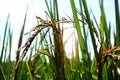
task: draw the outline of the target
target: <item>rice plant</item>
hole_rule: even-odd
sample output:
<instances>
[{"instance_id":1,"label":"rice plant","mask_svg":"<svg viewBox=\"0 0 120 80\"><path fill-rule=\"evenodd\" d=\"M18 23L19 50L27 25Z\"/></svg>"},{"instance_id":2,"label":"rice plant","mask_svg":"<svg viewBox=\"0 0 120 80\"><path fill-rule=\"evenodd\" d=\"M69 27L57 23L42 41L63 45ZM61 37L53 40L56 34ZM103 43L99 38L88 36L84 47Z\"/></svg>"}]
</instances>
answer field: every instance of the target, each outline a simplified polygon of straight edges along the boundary
<instances>
[{"instance_id":1,"label":"rice plant","mask_svg":"<svg viewBox=\"0 0 120 80\"><path fill-rule=\"evenodd\" d=\"M11 60L12 40L12 36L13 38L12 32L10 28L9 15L8 15L5 27L3 40L0 57L0 80L54 80L119 80L120 78L120 71L119 73L120 65L120 55L119 57L120 49L120 28L119 30L120 20L119 4L118 0L114 1L115 8L116 30L115 32L111 32L111 25L107 25L107 19L105 13L104 5L104 1L102 0L98 0L101 14L99 23L93 13L91 9L92 15L90 15L90 11L87 4L86 0L78 0L79 7L75 5L77 4L72 0L69 1L73 15L73 17L71 16L66 17L62 16L62 18L59 13L59 5L57 1L58 0L45 0L45 4L47 8L47 9L44 14L48 17L45 19L39 16L36 16L36 21L39 23L28 32L24 32L26 22L27 18L27 12L28 8L27 7L24 19L24 20L19 38L16 55L16 60L14 61ZM65 24L71 24L73 29L75 29L76 33L77 33L77 37L73 43L72 55L71 59L66 56L65 45L71 36L64 42L63 41L65 27L63 25ZM29 35L27 34L31 34L28 38L28 40L22 46L22 42L24 35ZM111 35L114 35L114 44L111 43ZM91 52L89 50L89 45L90 43L93 48ZM29 50L30 56L26 58L26 53L27 55ZM91 58L91 54L95 54L93 58ZM79 56L82 55L82 57ZM87 35L90 34L89 36ZM97 45L99 44L100 46Z\"/></svg>"}]
</instances>

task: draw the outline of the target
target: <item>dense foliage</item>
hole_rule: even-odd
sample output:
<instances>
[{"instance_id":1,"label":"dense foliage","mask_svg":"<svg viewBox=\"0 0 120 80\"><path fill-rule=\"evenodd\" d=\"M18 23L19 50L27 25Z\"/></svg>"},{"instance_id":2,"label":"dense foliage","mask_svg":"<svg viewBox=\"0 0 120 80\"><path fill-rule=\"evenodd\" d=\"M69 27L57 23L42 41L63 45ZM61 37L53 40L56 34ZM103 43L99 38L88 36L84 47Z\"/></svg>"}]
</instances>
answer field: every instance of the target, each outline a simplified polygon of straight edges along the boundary
<instances>
[{"instance_id":1,"label":"dense foliage","mask_svg":"<svg viewBox=\"0 0 120 80\"><path fill-rule=\"evenodd\" d=\"M16 61L11 61L12 39L13 35L11 31L10 32L9 21L9 15L8 15L5 28L4 35L1 52L0 57L0 80L119 80L120 78L120 71L119 73L120 65L120 58L119 54L120 48L120 21L119 4L118 0L114 0L115 8L116 30L115 32L111 32L111 25L108 25L107 22L104 9L103 0L99 0L99 5L101 14L100 19L100 26L94 15L94 13L93 12L91 17L86 1L87 0L79 0L79 9L75 4L74 0L70 0L71 8L73 14L73 18L69 15L68 18L62 17L62 19L59 15L59 12L57 0L45 0L46 5L47 9L45 13L46 13L47 19L44 19L36 15L36 19L38 22L35 27L32 28L30 32L24 32L26 22L27 14L27 10L26 8L26 12L23 25L21 31L18 44L18 49L16 53ZM73 50L72 54L72 58L70 59L65 55L66 51L64 50L65 44L68 41L63 42L63 37L65 27L61 26L65 24L71 24L76 31L77 35L77 37L74 44L75 51ZM31 34L26 42L22 47L22 44L21 46L24 35L24 33L28 34L31 33ZM88 44L90 44L90 42L93 49L91 53L89 50ZM111 43L111 35L114 35L114 44ZM29 57L25 57L28 52L29 49L30 56ZM92 60L90 56L92 52L92 54L94 54L94 56ZM88 32L90 35L89 39L88 37ZM7 53L8 51L9 55L7 57ZM82 54L82 57L78 56ZM93 17L93 20L90 18ZM21 52L22 54L19 53Z\"/></svg>"}]
</instances>

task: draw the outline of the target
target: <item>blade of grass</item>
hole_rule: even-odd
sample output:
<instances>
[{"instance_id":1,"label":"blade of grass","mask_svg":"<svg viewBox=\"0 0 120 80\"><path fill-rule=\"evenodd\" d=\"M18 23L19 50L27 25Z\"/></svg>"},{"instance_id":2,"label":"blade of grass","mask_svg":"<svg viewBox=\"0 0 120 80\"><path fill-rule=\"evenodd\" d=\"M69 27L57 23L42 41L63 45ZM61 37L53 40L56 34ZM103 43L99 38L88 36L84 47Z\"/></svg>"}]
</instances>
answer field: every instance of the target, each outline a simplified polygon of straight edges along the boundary
<instances>
[{"instance_id":1,"label":"blade of grass","mask_svg":"<svg viewBox=\"0 0 120 80\"><path fill-rule=\"evenodd\" d=\"M93 31L90 17L88 9L86 2L86 0L83 0L83 4L85 12L86 18L87 16L88 26L89 28L92 41L94 51L96 59L97 61L98 59L98 55L96 43L95 38L93 32L95 31Z\"/></svg>"},{"instance_id":2,"label":"blade of grass","mask_svg":"<svg viewBox=\"0 0 120 80\"><path fill-rule=\"evenodd\" d=\"M102 26L101 27L103 28L102 32L103 36L105 32L106 44L105 42L105 47L109 47L110 45L110 37L109 30L107 26L107 23L104 9L103 0L100 1L102 2L99 1L101 13L101 24ZM104 39L104 36L103 37Z\"/></svg>"},{"instance_id":3,"label":"blade of grass","mask_svg":"<svg viewBox=\"0 0 120 80\"><path fill-rule=\"evenodd\" d=\"M12 39L13 35L10 29L10 26L9 29L9 54L8 58L10 62L11 60L11 56L12 44Z\"/></svg>"},{"instance_id":4,"label":"blade of grass","mask_svg":"<svg viewBox=\"0 0 120 80\"><path fill-rule=\"evenodd\" d=\"M98 23L94 14L92 10L91 11L91 12L93 16L93 18L97 26L97 29L100 31Z\"/></svg>"},{"instance_id":5,"label":"blade of grass","mask_svg":"<svg viewBox=\"0 0 120 80\"><path fill-rule=\"evenodd\" d=\"M55 5L55 10L54 10L56 14L56 21L59 22L59 13L58 9L59 11L58 6L57 0L52 1L56 4L52 4ZM58 31L60 32L60 23L58 23L57 26ZM55 16L55 15L54 14L54 16ZM55 19L55 18L54 17L54 19Z\"/></svg>"},{"instance_id":6,"label":"blade of grass","mask_svg":"<svg viewBox=\"0 0 120 80\"><path fill-rule=\"evenodd\" d=\"M7 77L7 80L11 78L11 72L12 70L11 69L13 65L12 66L11 56L12 44L12 35L13 37L11 30L10 31L10 27L9 25L9 30L8 34L9 40L9 52L8 57L6 63L8 64L6 69L7 71L7 75L6 73Z\"/></svg>"},{"instance_id":7,"label":"blade of grass","mask_svg":"<svg viewBox=\"0 0 120 80\"><path fill-rule=\"evenodd\" d=\"M18 49L21 47L22 43L23 37L25 26L27 16L28 6L27 4L27 7L24 19L23 25L20 33L18 45ZM16 63L15 63L16 65L19 59L20 51L17 50L16 55ZM18 78L17 79L18 75L17 77L18 73L18 70L15 71L15 73L13 69L13 75L14 77L13 78L17 80ZM14 67L15 67L15 66L14 65Z\"/></svg>"},{"instance_id":8,"label":"blade of grass","mask_svg":"<svg viewBox=\"0 0 120 80\"><path fill-rule=\"evenodd\" d=\"M26 62L26 64L29 76L30 80L34 80L32 78L32 76L30 68L28 64L28 60L24 61Z\"/></svg>"},{"instance_id":9,"label":"blade of grass","mask_svg":"<svg viewBox=\"0 0 120 80\"><path fill-rule=\"evenodd\" d=\"M90 59L87 48L87 45L86 45L82 35L82 30L80 25L79 22L76 9L75 5L74 0L70 0L72 10L74 18L75 25L77 32L78 37L80 45L82 55L83 59L83 67L84 67L82 71L86 73L82 73L82 75L83 77L81 78L86 79L90 79L91 78L92 80L92 77L90 77L91 75L91 71L90 73L91 65L90 67L91 62ZM85 31L84 34L85 35L86 35ZM87 42L87 38L85 38L86 40ZM83 29L83 31L84 31L84 30Z\"/></svg>"},{"instance_id":10,"label":"blade of grass","mask_svg":"<svg viewBox=\"0 0 120 80\"><path fill-rule=\"evenodd\" d=\"M117 0L115 0L115 9L116 21L116 46L120 46L120 19L119 6L119 1Z\"/></svg>"},{"instance_id":11,"label":"blade of grass","mask_svg":"<svg viewBox=\"0 0 120 80\"><path fill-rule=\"evenodd\" d=\"M7 33L7 35L5 45L4 50L5 48L4 53L3 63L4 62L6 62L7 56L8 46L9 34L7 30L8 35Z\"/></svg>"},{"instance_id":12,"label":"blade of grass","mask_svg":"<svg viewBox=\"0 0 120 80\"><path fill-rule=\"evenodd\" d=\"M1 62L0 64L0 79L7 80L5 76L5 75Z\"/></svg>"},{"instance_id":13,"label":"blade of grass","mask_svg":"<svg viewBox=\"0 0 120 80\"><path fill-rule=\"evenodd\" d=\"M3 53L4 55L4 51L5 47L4 49L5 43L5 42L7 30L8 25L9 21L9 15L8 13L6 24L4 32L3 42L2 47L0 58L0 63L2 63Z\"/></svg>"},{"instance_id":14,"label":"blade of grass","mask_svg":"<svg viewBox=\"0 0 120 80\"><path fill-rule=\"evenodd\" d=\"M28 6L27 7L25 15L23 24L20 34L18 45L18 50L20 48L22 43L23 37L25 26L27 16ZM17 50L16 55L16 63L18 61L20 53L21 52Z\"/></svg>"},{"instance_id":15,"label":"blade of grass","mask_svg":"<svg viewBox=\"0 0 120 80\"><path fill-rule=\"evenodd\" d=\"M45 1L49 14L52 16L51 12L52 13L51 9L52 11L52 8L48 5L48 1L46 0ZM50 4L51 2L51 0L50 0Z\"/></svg>"},{"instance_id":16,"label":"blade of grass","mask_svg":"<svg viewBox=\"0 0 120 80\"><path fill-rule=\"evenodd\" d=\"M81 31L79 22L77 14L75 5L74 0L70 0L72 10L74 18L76 29L77 31L80 44L82 50L85 50L85 45L83 40L82 33ZM83 54L83 51L82 52Z\"/></svg>"},{"instance_id":17,"label":"blade of grass","mask_svg":"<svg viewBox=\"0 0 120 80\"><path fill-rule=\"evenodd\" d=\"M75 53L76 51L75 56L75 65L74 63L76 71L75 74L75 78L74 79L76 80L80 80L80 70L81 66L79 65L80 61L79 52L79 44L77 40L75 40Z\"/></svg>"}]
</instances>

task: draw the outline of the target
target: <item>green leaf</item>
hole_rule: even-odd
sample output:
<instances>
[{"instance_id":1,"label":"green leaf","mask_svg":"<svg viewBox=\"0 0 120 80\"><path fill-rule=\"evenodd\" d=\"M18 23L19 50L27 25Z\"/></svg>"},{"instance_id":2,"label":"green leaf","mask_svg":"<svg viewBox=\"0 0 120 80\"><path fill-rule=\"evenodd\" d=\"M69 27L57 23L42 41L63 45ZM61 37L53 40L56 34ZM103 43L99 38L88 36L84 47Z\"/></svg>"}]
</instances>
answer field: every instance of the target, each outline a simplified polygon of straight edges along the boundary
<instances>
[{"instance_id":1,"label":"green leaf","mask_svg":"<svg viewBox=\"0 0 120 80\"><path fill-rule=\"evenodd\" d=\"M117 0L115 0L115 10L116 22L116 45L119 46L120 46L120 19L119 6L119 1Z\"/></svg>"},{"instance_id":2,"label":"green leaf","mask_svg":"<svg viewBox=\"0 0 120 80\"><path fill-rule=\"evenodd\" d=\"M5 48L5 43L6 37L7 29L9 22L9 15L8 13L6 24L4 32L3 42L1 51L0 60L0 64L2 61L2 60Z\"/></svg>"},{"instance_id":3,"label":"green leaf","mask_svg":"<svg viewBox=\"0 0 120 80\"><path fill-rule=\"evenodd\" d=\"M92 41L94 51L96 59L97 60L98 60L98 56L97 47L94 35L93 31L94 32L93 30L91 21L88 9L86 2L86 0L83 0L83 8L84 6L85 13L87 20L90 33Z\"/></svg>"},{"instance_id":4,"label":"green leaf","mask_svg":"<svg viewBox=\"0 0 120 80\"><path fill-rule=\"evenodd\" d=\"M83 51L85 50L85 46L84 41L83 39L81 30L78 18L76 9L75 5L74 0L70 0L72 10L74 18L76 30L77 30L79 42L80 42L80 46L82 50L82 53L85 53Z\"/></svg>"},{"instance_id":5,"label":"green leaf","mask_svg":"<svg viewBox=\"0 0 120 80\"><path fill-rule=\"evenodd\" d=\"M26 60L26 64L29 76L30 80L33 80L32 77L31 71L29 65L28 64L28 60Z\"/></svg>"}]
</instances>

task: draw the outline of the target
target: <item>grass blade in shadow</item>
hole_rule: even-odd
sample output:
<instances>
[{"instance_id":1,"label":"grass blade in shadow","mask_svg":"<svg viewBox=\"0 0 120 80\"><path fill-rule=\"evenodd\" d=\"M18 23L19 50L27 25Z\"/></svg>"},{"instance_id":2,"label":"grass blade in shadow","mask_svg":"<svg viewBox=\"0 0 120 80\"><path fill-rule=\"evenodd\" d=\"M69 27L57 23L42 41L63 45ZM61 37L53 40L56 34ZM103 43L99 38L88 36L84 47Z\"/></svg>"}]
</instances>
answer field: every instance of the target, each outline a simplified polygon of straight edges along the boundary
<instances>
[{"instance_id":1,"label":"grass blade in shadow","mask_svg":"<svg viewBox=\"0 0 120 80\"><path fill-rule=\"evenodd\" d=\"M1 64L2 60L4 52L5 41L6 37L7 29L9 21L9 13L8 15L5 28L3 41L1 54L0 57L0 62Z\"/></svg>"},{"instance_id":2,"label":"grass blade in shadow","mask_svg":"<svg viewBox=\"0 0 120 80\"><path fill-rule=\"evenodd\" d=\"M119 46L120 46L120 19L119 6L119 1L117 0L115 0L115 9L116 21L116 45Z\"/></svg>"}]
</instances>

